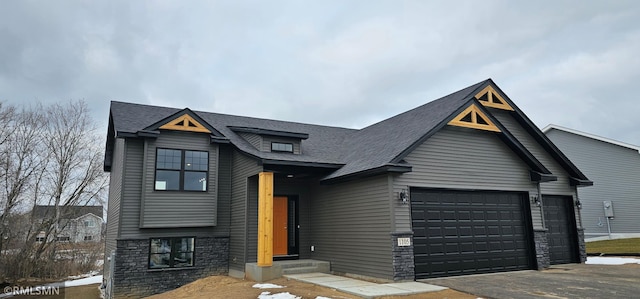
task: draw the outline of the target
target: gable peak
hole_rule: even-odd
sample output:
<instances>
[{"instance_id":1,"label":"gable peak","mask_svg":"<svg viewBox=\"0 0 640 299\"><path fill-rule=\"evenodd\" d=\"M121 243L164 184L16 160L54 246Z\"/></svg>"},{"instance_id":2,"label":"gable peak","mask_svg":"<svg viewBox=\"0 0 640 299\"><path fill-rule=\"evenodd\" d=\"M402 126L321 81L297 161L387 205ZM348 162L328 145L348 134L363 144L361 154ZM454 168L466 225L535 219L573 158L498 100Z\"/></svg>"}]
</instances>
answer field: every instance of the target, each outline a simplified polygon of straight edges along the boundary
<instances>
[{"instance_id":1,"label":"gable peak","mask_svg":"<svg viewBox=\"0 0 640 299\"><path fill-rule=\"evenodd\" d=\"M488 107L512 111L514 110L505 100L491 85L487 85L487 86L475 95L475 97L483 106Z\"/></svg>"},{"instance_id":2,"label":"gable peak","mask_svg":"<svg viewBox=\"0 0 640 299\"><path fill-rule=\"evenodd\" d=\"M211 133L211 131L204 126L187 113L185 113L177 117L165 124L159 127L159 129L174 130L194 132L207 133Z\"/></svg>"},{"instance_id":3,"label":"gable peak","mask_svg":"<svg viewBox=\"0 0 640 299\"><path fill-rule=\"evenodd\" d=\"M479 107L474 104L472 104L464 110L451 120L448 124L449 125L470 128L489 131L497 132L501 132L499 128L489 119L485 113L481 111Z\"/></svg>"}]
</instances>

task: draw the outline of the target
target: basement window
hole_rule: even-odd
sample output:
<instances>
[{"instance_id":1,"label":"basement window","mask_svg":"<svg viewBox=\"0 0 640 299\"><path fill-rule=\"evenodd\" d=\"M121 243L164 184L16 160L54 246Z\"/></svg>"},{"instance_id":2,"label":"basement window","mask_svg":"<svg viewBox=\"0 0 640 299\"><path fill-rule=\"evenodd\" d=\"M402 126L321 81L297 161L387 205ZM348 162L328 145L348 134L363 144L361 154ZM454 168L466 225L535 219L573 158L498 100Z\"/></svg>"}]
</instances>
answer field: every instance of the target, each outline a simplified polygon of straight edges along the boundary
<instances>
[{"instance_id":1,"label":"basement window","mask_svg":"<svg viewBox=\"0 0 640 299\"><path fill-rule=\"evenodd\" d=\"M271 142L271 151L274 152L286 152L293 153L293 144L291 143Z\"/></svg>"},{"instance_id":2,"label":"basement window","mask_svg":"<svg viewBox=\"0 0 640 299\"><path fill-rule=\"evenodd\" d=\"M194 266L194 251L195 237L180 237L178 238L154 238L150 239L149 269L175 268L190 267Z\"/></svg>"}]
</instances>

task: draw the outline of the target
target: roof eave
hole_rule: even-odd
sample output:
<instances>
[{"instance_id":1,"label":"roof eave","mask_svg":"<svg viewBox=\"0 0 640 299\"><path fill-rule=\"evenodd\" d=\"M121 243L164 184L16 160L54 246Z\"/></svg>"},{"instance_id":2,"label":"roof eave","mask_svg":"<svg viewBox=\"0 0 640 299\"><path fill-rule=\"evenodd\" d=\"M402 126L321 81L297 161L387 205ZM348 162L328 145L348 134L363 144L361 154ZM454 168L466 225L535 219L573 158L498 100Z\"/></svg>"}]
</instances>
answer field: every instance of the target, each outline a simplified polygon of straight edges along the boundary
<instances>
[{"instance_id":1,"label":"roof eave","mask_svg":"<svg viewBox=\"0 0 640 299\"><path fill-rule=\"evenodd\" d=\"M378 167L362 171L348 174L340 176L321 180L321 184L331 184L350 181L358 179L370 177L381 174L388 173L404 173L412 171L412 165L407 164L390 163L385 165Z\"/></svg>"}]
</instances>

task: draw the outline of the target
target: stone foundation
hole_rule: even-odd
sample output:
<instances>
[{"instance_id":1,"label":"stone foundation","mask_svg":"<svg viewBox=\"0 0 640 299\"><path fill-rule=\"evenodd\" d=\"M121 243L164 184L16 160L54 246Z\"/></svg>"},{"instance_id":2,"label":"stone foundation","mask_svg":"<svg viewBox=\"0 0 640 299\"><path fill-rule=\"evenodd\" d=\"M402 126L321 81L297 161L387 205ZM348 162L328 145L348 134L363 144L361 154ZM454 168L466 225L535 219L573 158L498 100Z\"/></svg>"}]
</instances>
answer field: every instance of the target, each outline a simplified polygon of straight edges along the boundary
<instances>
[{"instance_id":1,"label":"stone foundation","mask_svg":"<svg viewBox=\"0 0 640 299\"><path fill-rule=\"evenodd\" d=\"M582 263L586 262L587 257L585 240L584 235L584 228L579 228L577 229L578 237L578 245L580 262Z\"/></svg>"},{"instance_id":2,"label":"stone foundation","mask_svg":"<svg viewBox=\"0 0 640 299\"><path fill-rule=\"evenodd\" d=\"M168 291L207 276L216 275L226 275L228 271L229 237L213 238L197 237L195 241L194 260L194 266L187 268L159 269L148 269L150 239L122 240L117 240L112 290L113 298L139 298Z\"/></svg>"},{"instance_id":3,"label":"stone foundation","mask_svg":"<svg viewBox=\"0 0 640 299\"><path fill-rule=\"evenodd\" d=\"M534 229L534 235L535 249L537 269L540 270L550 267L550 260L548 242L548 229Z\"/></svg>"},{"instance_id":4,"label":"stone foundation","mask_svg":"<svg viewBox=\"0 0 640 299\"><path fill-rule=\"evenodd\" d=\"M413 241L413 232L397 232L391 234L393 265L393 281L413 281L415 278L414 250ZM409 238L409 246L398 246L398 238Z\"/></svg>"}]
</instances>

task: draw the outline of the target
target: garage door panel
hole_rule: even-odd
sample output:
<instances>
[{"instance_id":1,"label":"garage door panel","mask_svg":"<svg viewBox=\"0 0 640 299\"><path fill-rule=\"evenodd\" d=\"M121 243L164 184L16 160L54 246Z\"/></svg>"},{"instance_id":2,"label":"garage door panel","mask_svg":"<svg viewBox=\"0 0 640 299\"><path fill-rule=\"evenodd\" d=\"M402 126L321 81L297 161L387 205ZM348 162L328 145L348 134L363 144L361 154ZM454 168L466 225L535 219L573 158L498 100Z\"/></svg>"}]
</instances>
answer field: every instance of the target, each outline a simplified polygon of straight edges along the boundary
<instances>
[{"instance_id":1,"label":"garage door panel","mask_svg":"<svg viewBox=\"0 0 640 299\"><path fill-rule=\"evenodd\" d=\"M579 258L577 246L577 235L575 227L575 223L573 210L573 197L561 196L543 195L545 225L548 231L548 238L550 262L552 264L574 263L579 262Z\"/></svg>"},{"instance_id":2,"label":"garage door panel","mask_svg":"<svg viewBox=\"0 0 640 299\"><path fill-rule=\"evenodd\" d=\"M426 215L428 220L412 218L414 229L414 249L416 278L423 278L516 270L533 268L533 258L531 246L529 222L525 212L524 199L521 193L473 191L432 190L412 190L412 216ZM428 238L415 238L417 232L426 231ZM415 210L422 210L418 214Z\"/></svg>"}]
</instances>

